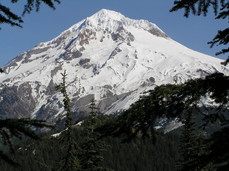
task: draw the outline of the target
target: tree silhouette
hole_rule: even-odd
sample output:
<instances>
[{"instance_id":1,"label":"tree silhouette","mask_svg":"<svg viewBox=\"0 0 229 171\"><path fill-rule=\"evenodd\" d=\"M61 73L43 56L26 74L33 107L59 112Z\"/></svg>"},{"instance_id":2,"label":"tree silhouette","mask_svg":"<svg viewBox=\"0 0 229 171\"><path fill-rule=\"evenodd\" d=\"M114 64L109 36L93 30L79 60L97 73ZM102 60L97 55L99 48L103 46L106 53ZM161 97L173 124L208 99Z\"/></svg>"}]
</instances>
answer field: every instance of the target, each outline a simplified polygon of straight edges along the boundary
<instances>
[{"instance_id":1,"label":"tree silhouette","mask_svg":"<svg viewBox=\"0 0 229 171\"><path fill-rule=\"evenodd\" d=\"M213 87L209 89L209 93L212 93L211 97L215 99L217 102L221 102L221 105L217 108L215 113L205 115L205 119L202 121L213 122L218 118L221 122L224 127L212 135L210 141L211 139L210 151L209 155L207 155L205 165L213 167L217 170L225 170L228 168L229 164L228 158L229 154L228 143L228 137L229 121L225 118L228 118L228 114L229 92L228 88L226 86L229 87L229 79L227 76L225 80L218 81L218 77L212 77L211 79L214 84L214 89ZM177 1L174 1L174 7L170 10L171 12L183 9L185 10L184 15L187 18L190 14L191 11L193 15L202 15L202 13L205 17L208 13L210 7L213 7L215 19L224 19L228 24L229 16L229 0L191 0L193 1L185 0L181 0ZM225 54L229 52L228 41L229 43L229 29L228 27L223 30L219 30L217 34L210 43L212 48L214 45L221 46L227 46L224 48L219 52L216 53L216 55ZM225 115L219 115L218 111L224 108ZM225 62L221 64L227 65L229 62L229 55ZM225 83L225 89L220 87ZM206 126L207 122L205 125Z\"/></svg>"},{"instance_id":2,"label":"tree silhouette","mask_svg":"<svg viewBox=\"0 0 229 171\"><path fill-rule=\"evenodd\" d=\"M227 24L228 23L229 17L229 1L227 0L177 0L179 1L174 1L174 5L170 11L171 12L177 11L181 9L184 9L184 15L185 17L189 17L190 13L191 13L198 16L202 15L207 16L210 7L212 7L214 12L215 18L216 19L221 19L226 20ZM225 28L224 30L219 30L215 37L214 37L212 41L208 42L211 46L212 48L214 45L221 46L227 46L227 45L229 41L229 28ZM224 48L220 51L216 53L216 55L225 54L229 52L229 47L225 47L227 48ZM229 55L227 60L226 60L224 64L226 65L229 61Z\"/></svg>"},{"instance_id":3,"label":"tree silhouette","mask_svg":"<svg viewBox=\"0 0 229 171\"><path fill-rule=\"evenodd\" d=\"M50 128L54 127L52 125L48 125L45 121L41 120L35 120L27 118L24 118L20 119L1 119L0 122L0 136L3 142L3 145L9 147L10 151L13 152L14 152L12 141L13 137L14 138L22 139L24 135L34 139L40 139L39 135L37 135L35 130L33 129L36 128ZM0 160L3 160L8 163L14 166L20 166L19 164L14 161L7 155L1 150L0 151Z\"/></svg>"},{"instance_id":4,"label":"tree silhouette","mask_svg":"<svg viewBox=\"0 0 229 171\"><path fill-rule=\"evenodd\" d=\"M34 139L39 139L39 137L36 133L34 128L41 128L46 127L50 128L53 127L53 126L46 123L45 121L26 118L21 118L23 119L0 119L0 137L3 141L3 145L5 145L9 147L10 151L13 151L12 139L17 138L22 139L24 134L25 135ZM22 27L21 23L23 23L22 17L23 16L27 13L29 13L33 10L39 11L41 3L44 3L50 7L50 8L55 9L55 7L54 3L60 3L60 1L58 0L27 0L27 1L24 6L24 9L21 16L18 15L11 11L9 7L5 6L0 2L0 25L3 24L8 24L12 26L15 26ZM14 161L1 150L0 151L0 160L3 160L10 164L15 166L19 166L19 164ZM19 0L11 0L11 3L15 3L14 4L19 2ZM0 67L0 73L1 73L5 72Z\"/></svg>"},{"instance_id":5,"label":"tree silhouette","mask_svg":"<svg viewBox=\"0 0 229 171\"><path fill-rule=\"evenodd\" d=\"M73 134L73 130L72 116L70 104L70 100L67 92L66 85L66 79L67 75L65 70L64 73L60 74L62 75L62 82L61 84L57 86L57 88L62 94L64 98L63 101L66 114L65 129L62 134L60 138L60 143L62 143L65 151L66 151L67 155L63 157L63 165L61 166L61 170L66 171L77 171L81 170L81 166L80 161L78 158L78 154L80 149L77 143Z\"/></svg>"},{"instance_id":6,"label":"tree silhouette","mask_svg":"<svg viewBox=\"0 0 229 171\"><path fill-rule=\"evenodd\" d=\"M102 141L100 133L96 130L96 129L101 122L99 115L96 115L96 109L97 111L96 102L94 98L93 98L90 103L89 107L90 111L90 115L83 120L82 126L84 134L83 141L81 147L82 151L80 156L80 160L82 165L82 170L89 171L108 171L112 169L105 168L102 164L104 160L104 157L102 156L102 152L107 151L107 146L103 140Z\"/></svg>"},{"instance_id":7,"label":"tree silhouette","mask_svg":"<svg viewBox=\"0 0 229 171\"><path fill-rule=\"evenodd\" d=\"M41 3L43 3L50 7L50 8L55 9L55 7L54 3L60 3L60 0L27 0L27 1L24 6L24 9L21 16L16 14L10 10L10 8L6 6L2 5L1 1L0 4L0 24L8 24L12 26L15 26L22 27L23 20L22 17L27 13L29 13L35 9L37 11L39 11ZM10 2L14 4L19 2L19 0L10 0L12 1ZM1 26L0 28L1 30Z\"/></svg>"},{"instance_id":8,"label":"tree silhouette","mask_svg":"<svg viewBox=\"0 0 229 171\"><path fill-rule=\"evenodd\" d=\"M182 131L180 138L180 144L179 149L181 156L181 158L177 164L179 170L184 171L195 171L204 170L208 167L209 169L209 164L205 165L205 157L207 154L208 149L207 148L207 143L206 143L204 135L201 133L197 133L196 130L197 126L196 126L194 121L193 114L192 113L188 113L185 117L184 125Z\"/></svg>"}]
</instances>

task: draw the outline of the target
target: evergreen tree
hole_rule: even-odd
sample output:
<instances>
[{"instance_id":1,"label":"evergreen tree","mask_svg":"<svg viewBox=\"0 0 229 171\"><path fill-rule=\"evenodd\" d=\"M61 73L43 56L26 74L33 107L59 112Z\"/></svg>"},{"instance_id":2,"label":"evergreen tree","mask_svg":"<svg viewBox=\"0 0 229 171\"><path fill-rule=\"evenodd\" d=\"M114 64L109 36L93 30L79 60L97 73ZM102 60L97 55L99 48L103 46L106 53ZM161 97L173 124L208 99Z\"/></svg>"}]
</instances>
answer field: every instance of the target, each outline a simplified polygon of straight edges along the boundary
<instances>
[{"instance_id":1,"label":"evergreen tree","mask_svg":"<svg viewBox=\"0 0 229 171\"><path fill-rule=\"evenodd\" d=\"M45 121L41 120L35 120L27 118L24 118L20 119L8 119L0 120L0 138L4 145L8 148L9 148L10 152L14 152L12 140L16 138L21 139L25 136L27 136L34 139L40 139L39 135L37 134L35 129L33 128L50 128L54 127L52 125L48 125ZM8 163L15 166L19 166L20 165L13 160L1 150L0 151L0 160L3 160Z\"/></svg>"},{"instance_id":2,"label":"evergreen tree","mask_svg":"<svg viewBox=\"0 0 229 171\"><path fill-rule=\"evenodd\" d=\"M208 14L210 6L211 8L212 6L214 11L215 17L215 19L221 19L226 20L226 23L228 23L229 15L229 1L227 0L176 0L175 2L174 0L174 5L172 9L169 11L173 12L178 10L183 9L185 10L184 15L185 17L189 17L191 11L193 15L198 15L198 16L203 14L205 16ZM217 35L213 38L214 39L208 43L212 45L211 46L212 48L215 44L216 45L227 46L220 51L215 54L217 55L229 53L229 48L227 45L229 42L229 28L226 28L223 30L218 31ZM225 63L225 66L229 61L229 56Z\"/></svg>"},{"instance_id":3,"label":"evergreen tree","mask_svg":"<svg viewBox=\"0 0 229 171\"><path fill-rule=\"evenodd\" d=\"M80 159L82 166L82 170L89 171L103 171L110 170L102 166L102 161L103 163L104 157L102 156L102 152L107 150L107 146L105 145L104 141L101 140L100 137L99 133L95 131L96 127L97 127L99 122L98 115L96 115L96 112L97 108L95 102L95 101L94 97L91 101L89 108L90 108L90 114L84 121L82 126L84 130L84 134L85 136L81 146L82 151Z\"/></svg>"},{"instance_id":4,"label":"evergreen tree","mask_svg":"<svg viewBox=\"0 0 229 171\"><path fill-rule=\"evenodd\" d=\"M182 133L180 137L180 143L179 150L181 157L181 158L177 164L179 170L184 171L210 171L208 170L214 171L213 162L209 160L209 155L211 150L210 150L208 141L210 141L202 134L204 133L194 133L197 132L196 126L191 113L188 113L185 119Z\"/></svg>"},{"instance_id":5,"label":"evergreen tree","mask_svg":"<svg viewBox=\"0 0 229 171\"><path fill-rule=\"evenodd\" d=\"M91 100L89 108L90 110L90 114L93 116L95 116L97 112L96 102L94 96Z\"/></svg>"},{"instance_id":6,"label":"evergreen tree","mask_svg":"<svg viewBox=\"0 0 229 171\"><path fill-rule=\"evenodd\" d=\"M209 162L205 162L206 167L210 167L218 171L224 171L228 170L229 166L229 146L228 142L229 136L229 127L227 126L216 132L210 137L209 142L210 146L208 155L206 155L206 159L205 160ZM209 170L211 170L210 168Z\"/></svg>"},{"instance_id":7,"label":"evergreen tree","mask_svg":"<svg viewBox=\"0 0 229 171\"><path fill-rule=\"evenodd\" d=\"M228 114L229 92L228 88L229 83L229 77L223 77L227 79L222 80L220 75L213 75L210 82L215 84L210 84L207 88L211 97L218 103L222 104L217 108L215 113L206 115L203 121L204 123L207 119L207 122L213 122L217 119L219 119L224 127L213 135L210 140L211 140L212 144L210 148L210 152L207 156L207 160L209 160L208 166L212 168L213 164L216 170L223 170L228 169L229 163L228 159L229 154L228 145L227 135L229 127L229 122L224 115L219 115L219 110L224 109L227 116ZM190 12L195 15L202 15L202 13L205 17L208 13L209 7L213 6L215 17L215 19L224 19L228 24L229 14L229 0L191 0L193 1L185 0L181 0L177 1L174 1L174 7L170 10L171 12L183 9L185 10L184 15L186 17L190 16ZM210 43L212 48L215 45L219 45L225 47L221 51L216 53L216 55L224 54L229 53L229 49L228 45L229 41L229 29L228 27L223 30L219 30L217 34ZM229 62L229 56L226 61L221 64L227 65ZM206 78L205 80L206 84L208 82ZM218 146L219 142L221 144ZM222 136L215 136L220 135ZM208 170L214 170L210 169Z\"/></svg>"},{"instance_id":8,"label":"evergreen tree","mask_svg":"<svg viewBox=\"0 0 229 171\"><path fill-rule=\"evenodd\" d=\"M18 138L16 139L22 139L24 135L34 139L40 139L39 135L37 135L36 130L36 129L41 128L53 128L53 125L48 124L43 120L39 120L27 118L23 118L19 119L0 119L0 143L5 146L10 150L8 151L14 152L13 148L12 139ZM0 160L2 160L14 166L18 166L20 165L13 160L0 149ZM0 67L0 73L4 72ZM1 19L1 14L0 16L0 21ZM0 7L1 9L1 5L0 3ZM0 22L1 24L1 20Z\"/></svg>"},{"instance_id":9,"label":"evergreen tree","mask_svg":"<svg viewBox=\"0 0 229 171\"><path fill-rule=\"evenodd\" d=\"M199 157L203 151L204 147L203 146L202 138L194 133L195 129L195 124L193 120L192 115L191 113L188 113L185 119L183 130L180 140L180 148L181 157L182 157L178 165L181 169L179 170L184 171L198 171L200 170L199 161Z\"/></svg>"},{"instance_id":10,"label":"evergreen tree","mask_svg":"<svg viewBox=\"0 0 229 171\"><path fill-rule=\"evenodd\" d=\"M146 135L149 131L154 135L153 126L157 118L165 116L172 119L177 117L182 120L188 113L198 115L196 114L201 114L203 117L201 124L205 128L209 123L213 123L216 121L223 123L225 127L228 127L228 123L227 117L228 111L227 107L229 103L229 77L219 73L215 73L204 78L194 80L190 80L183 84L177 85L162 85L157 87L139 100L135 103L127 110L117 117L116 122L110 129L111 134L116 135L124 135L131 138L135 137L141 133L141 135ZM196 148L194 151L196 156L193 156L193 158L199 157L199 161L204 161L205 166L210 166L213 162L207 159L208 154L201 154L196 155L201 149ZM213 110L208 110L208 106L205 106L204 103L201 103L201 99L210 97L218 106ZM216 156L223 161L227 161L228 152L229 151L225 150L221 152L226 154L222 155L219 155L219 153L214 153L220 156ZM193 168L201 167L196 159ZM192 144L195 149L198 145ZM217 162L221 163L219 159ZM200 102L202 105L200 108ZM192 155L191 151L189 155Z\"/></svg>"},{"instance_id":11,"label":"evergreen tree","mask_svg":"<svg viewBox=\"0 0 229 171\"><path fill-rule=\"evenodd\" d=\"M87 122L87 126L86 130L87 128L89 132L93 133L95 128L96 128L96 125L98 121L97 115L96 117L97 111L96 102L94 98L92 98L92 99L89 106L90 112L90 117L88 117L86 121Z\"/></svg>"},{"instance_id":12,"label":"evergreen tree","mask_svg":"<svg viewBox=\"0 0 229 171\"><path fill-rule=\"evenodd\" d=\"M22 139L23 135L36 139L39 139L39 137L36 133L34 129L35 128L40 128L49 127L47 128L53 127L41 120L37 120L25 118L21 118L23 119L0 119L0 138L2 139L3 145L5 145L9 147L10 151L13 151L12 145L12 141L11 140L16 137L17 138ZM9 7L5 6L1 1L0 4L0 25L3 24L8 24L12 26L16 26L21 27L21 23L23 23L22 17L18 15L11 11ZM22 16L23 14L30 13L35 7L36 11L38 11L40 7L41 2L45 3L47 5L51 8L55 9L54 2L60 3L60 1L58 0L28 0L25 4L23 12ZM0 160L3 160L8 163L15 166L16 166L20 165L14 161L1 150L0 151ZM16 3L20 0L11 0L11 3ZM0 73L4 72L2 68L0 68Z\"/></svg>"},{"instance_id":13,"label":"evergreen tree","mask_svg":"<svg viewBox=\"0 0 229 171\"><path fill-rule=\"evenodd\" d=\"M62 72L62 83L56 88L62 93L64 98L63 100L64 104L64 108L66 113L65 130L64 131L61 135L61 143L63 143L64 150L66 150L66 154L67 153L63 160L63 165L61 168L61 170L66 171L77 171L81 170L81 167L80 162L78 158L79 150L80 150L78 145L75 140L73 133L72 127L73 125L72 120L72 116L69 97L67 93L66 86L66 77L67 75L65 70L63 74Z\"/></svg>"},{"instance_id":14,"label":"evergreen tree","mask_svg":"<svg viewBox=\"0 0 229 171\"><path fill-rule=\"evenodd\" d=\"M10 10L10 8L4 5L3 6L1 2L0 4L0 24L10 24L11 26L15 26L22 27L21 24L22 23L23 23L22 17L16 14ZM48 6L53 9L55 9L54 2L59 3L60 3L60 0L29 0L25 3L24 8L22 15L27 14L25 13L30 13L35 7L36 11L39 11L40 6L42 2ZM18 3L19 0L11 0L11 3ZM0 28L1 30L1 26Z\"/></svg>"},{"instance_id":15,"label":"evergreen tree","mask_svg":"<svg viewBox=\"0 0 229 171\"><path fill-rule=\"evenodd\" d=\"M202 121L203 126L205 126L209 123L214 122L217 120L222 123L226 123L228 122L224 115L229 110L225 107L229 104L229 77L224 75L220 73L216 73L203 78L194 80L190 80L185 83L178 85L170 85L172 84L158 86L153 90L149 91L148 94L139 99L136 103L132 104L130 108L117 117L117 121L113 128L111 128L111 133L116 135L120 134L124 134L128 136L135 136L139 133L147 134L150 129L153 132L153 126L156 120L161 117L165 116L172 119L177 117L180 119L187 114L187 111L203 115L204 117ZM212 111L208 111L208 107L205 107L204 103L202 103L201 110L199 104L203 98L210 98L218 105L217 109Z\"/></svg>"}]
</instances>

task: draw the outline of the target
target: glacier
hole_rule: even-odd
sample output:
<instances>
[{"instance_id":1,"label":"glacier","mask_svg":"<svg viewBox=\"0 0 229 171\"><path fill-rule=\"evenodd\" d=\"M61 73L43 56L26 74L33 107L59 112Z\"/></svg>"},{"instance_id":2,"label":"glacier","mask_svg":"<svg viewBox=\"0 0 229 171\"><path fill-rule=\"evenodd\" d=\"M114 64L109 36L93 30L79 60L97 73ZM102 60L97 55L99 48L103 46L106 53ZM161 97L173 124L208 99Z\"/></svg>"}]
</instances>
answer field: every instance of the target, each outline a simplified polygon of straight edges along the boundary
<instances>
[{"instance_id":1,"label":"glacier","mask_svg":"<svg viewBox=\"0 0 229 171\"><path fill-rule=\"evenodd\" d=\"M2 98L0 102L0 108L1 112L0 117L4 118L19 117L28 117L36 119L42 119L54 122L59 118L64 117L62 99L62 95L56 91L55 86L61 83L62 78L61 73L66 70L68 87L67 88L69 95L72 100L72 110L76 117L80 117L88 112L88 105L93 97L98 103L99 112L106 114L111 114L126 109L133 103L138 100L140 95L156 86L169 83L174 84L182 83L190 79L202 78L214 72L222 72L227 75L229 74L229 68L220 64L223 60L197 52L186 47L172 39L155 24L145 20L136 20L128 18L117 12L111 10L103 9L93 15L77 23L63 32L57 37L47 42L40 43L32 49L25 52L16 57L3 67L4 73L0 75L0 95Z\"/></svg>"}]
</instances>

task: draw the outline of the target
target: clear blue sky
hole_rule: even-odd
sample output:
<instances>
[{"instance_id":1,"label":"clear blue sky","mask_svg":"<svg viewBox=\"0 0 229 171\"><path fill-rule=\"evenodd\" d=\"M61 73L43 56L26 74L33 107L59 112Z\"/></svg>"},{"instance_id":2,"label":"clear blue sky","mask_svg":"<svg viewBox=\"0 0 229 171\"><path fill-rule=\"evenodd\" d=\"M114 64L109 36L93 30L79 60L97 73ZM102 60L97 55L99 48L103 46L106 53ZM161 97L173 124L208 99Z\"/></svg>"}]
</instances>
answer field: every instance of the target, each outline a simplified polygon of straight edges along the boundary
<instances>
[{"instance_id":1,"label":"clear blue sky","mask_svg":"<svg viewBox=\"0 0 229 171\"><path fill-rule=\"evenodd\" d=\"M49 41L74 24L98 11L103 8L114 10L130 18L137 19L145 19L158 25L168 36L182 44L194 50L213 56L221 48L217 47L211 49L207 42L211 40L217 32L219 30L228 27L228 23L226 21L218 20L214 20L214 16L212 15L205 17L199 17L191 16L187 19L183 17L183 11L171 13L169 11L173 4L173 0L105 0L60 0L62 1L60 5L56 4L56 10L53 10L43 5L38 13L34 11L30 14L25 16L24 18L23 28L13 27L6 25L2 25L2 30L0 30L0 66L5 64L18 55L32 48L37 44L41 42ZM21 3L26 1L21 0L19 4L13 6L9 3L5 2L6 3L0 2L4 5L10 5L11 9L19 14L22 12ZM219 56L219 58L226 59L226 55L224 56Z\"/></svg>"}]
</instances>

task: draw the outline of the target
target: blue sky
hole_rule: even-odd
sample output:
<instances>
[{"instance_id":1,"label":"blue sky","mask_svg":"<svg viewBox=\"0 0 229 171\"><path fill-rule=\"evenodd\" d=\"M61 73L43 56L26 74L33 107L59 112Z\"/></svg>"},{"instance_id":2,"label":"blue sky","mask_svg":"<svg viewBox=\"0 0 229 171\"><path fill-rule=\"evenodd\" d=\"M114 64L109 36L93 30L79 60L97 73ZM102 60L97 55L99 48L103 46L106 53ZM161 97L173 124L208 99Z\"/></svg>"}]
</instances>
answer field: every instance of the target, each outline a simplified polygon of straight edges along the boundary
<instances>
[{"instance_id":1,"label":"blue sky","mask_svg":"<svg viewBox=\"0 0 229 171\"><path fill-rule=\"evenodd\" d=\"M219 30L228 27L228 23L221 20L214 20L214 16L210 14L208 17L199 17L191 16L187 19L183 17L183 11L170 13L169 10L173 4L172 0L126 0L62 0L61 4L56 6L56 11L42 5L40 10L37 14L35 11L30 14L25 15L24 19L23 28L13 27L6 25L2 25L2 30L0 30L0 66L5 64L18 55L32 48L37 44L41 42L49 41L74 24L104 8L117 11L130 18L137 19L145 19L158 25L168 36L182 44L192 49L215 57L216 52L220 50L219 46L211 49L207 42L211 40L217 32ZM21 3L26 1L20 1L20 3L12 6L11 4L6 2L1 4L7 5L18 14L22 13L22 5ZM226 59L226 55L224 56L218 56L219 58Z\"/></svg>"}]
</instances>

